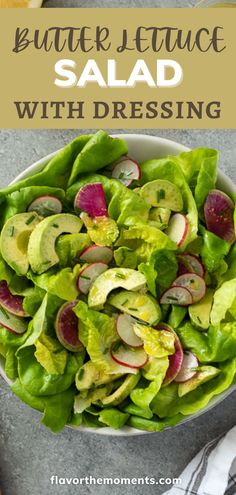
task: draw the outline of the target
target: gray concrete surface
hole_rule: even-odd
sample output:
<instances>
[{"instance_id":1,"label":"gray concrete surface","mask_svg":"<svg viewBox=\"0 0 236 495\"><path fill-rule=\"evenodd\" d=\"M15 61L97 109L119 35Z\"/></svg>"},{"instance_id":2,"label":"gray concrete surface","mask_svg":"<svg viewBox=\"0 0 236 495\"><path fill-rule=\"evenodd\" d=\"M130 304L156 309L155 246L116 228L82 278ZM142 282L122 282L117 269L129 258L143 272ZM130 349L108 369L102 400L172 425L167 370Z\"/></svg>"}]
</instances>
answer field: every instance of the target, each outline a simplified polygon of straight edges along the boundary
<instances>
[{"instance_id":1,"label":"gray concrete surface","mask_svg":"<svg viewBox=\"0 0 236 495\"><path fill-rule=\"evenodd\" d=\"M226 431L235 424L235 393L214 409L195 420L171 430L156 434L131 438L105 437L66 429L56 436L40 425L40 415L26 406L13 396L5 382L0 378L0 470L2 495L89 495L124 495L162 494L166 488L158 486L109 487L87 486L80 487L50 486L50 476L55 475L63 477L82 477L87 476L104 477L108 476L119 477L177 477L188 462L206 442ZM4 186L29 165L46 154L61 147L76 135L76 131L44 130L37 131L29 130L24 131L2 130L0 134L0 187ZM220 131L186 131L153 131L149 133L173 139L191 147L209 146L218 148L221 153L220 166L232 179L236 180L236 130Z\"/></svg>"},{"instance_id":2,"label":"gray concrete surface","mask_svg":"<svg viewBox=\"0 0 236 495\"><path fill-rule=\"evenodd\" d=\"M180 7L190 7L197 4L198 0L44 0L44 7L52 8L61 7L66 7L70 8L72 7L76 8L77 7L86 8L95 7L99 8L104 7L131 7L129 8L136 7L142 8L157 7L173 8Z\"/></svg>"}]
</instances>

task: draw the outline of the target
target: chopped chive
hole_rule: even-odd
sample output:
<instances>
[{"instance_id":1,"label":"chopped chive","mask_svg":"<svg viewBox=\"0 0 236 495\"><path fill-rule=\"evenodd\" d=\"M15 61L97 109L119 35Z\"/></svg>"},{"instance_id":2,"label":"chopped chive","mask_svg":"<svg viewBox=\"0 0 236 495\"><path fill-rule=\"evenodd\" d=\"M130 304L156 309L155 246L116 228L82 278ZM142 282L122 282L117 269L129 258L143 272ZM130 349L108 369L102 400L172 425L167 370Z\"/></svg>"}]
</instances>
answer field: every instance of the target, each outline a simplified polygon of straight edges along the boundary
<instances>
[{"instance_id":1,"label":"chopped chive","mask_svg":"<svg viewBox=\"0 0 236 495\"><path fill-rule=\"evenodd\" d=\"M103 351L104 356L106 354L107 354L109 349L107 348L106 347Z\"/></svg>"},{"instance_id":2,"label":"chopped chive","mask_svg":"<svg viewBox=\"0 0 236 495\"><path fill-rule=\"evenodd\" d=\"M87 276L83 275L80 275L80 278L87 280L91 280L91 278Z\"/></svg>"},{"instance_id":3,"label":"chopped chive","mask_svg":"<svg viewBox=\"0 0 236 495\"><path fill-rule=\"evenodd\" d=\"M25 224L28 225L32 223L35 218L35 215L30 216L26 221Z\"/></svg>"},{"instance_id":4,"label":"chopped chive","mask_svg":"<svg viewBox=\"0 0 236 495\"><path fill-rule=\"evenodd\" d=\"M54 224L52 225L54 228L58 228L60 226L58 224Z\"/></svg>"},{"instance_id":5,"label":"chopped chive","mask_svg":"<svg viewBox=\"0 0 236 495\"><path fill-rule=\"evenodd\" d=\"M198 319L199 323L203 323L202 322L199 316L197 316L197 321Z\"/></svg>"},{"instance_id":6,"label":"chopped chive","mask_svg":"<svg viewBox=\"0 0 236 495\"><path fill-rule=\"evenodd\" d=\"M127 299L121 304L124 305L128 302L128 299Z\"/></svg>"},{"instance_id":7,"label":"chopped chive","mask_svg":"<svg viewBox=\"0 0 236 495\"><path fill-rule=\"evenodd\" d=\"M164 223L163 222L161 215L158 215L159 221L160 223Z\"/></svg>"},{"instance_id":8,"label":"chopped chive","mask_svg":"<svg viewBox=\"0 0 236 495\"><path fill-rule=\"evenodd\" d=\"M118 177L119 179L123 179L125 176L124 172L121 172Z\"/></svg>"},{"instance_id":9,"label":"chopped chive","mask_svg":"<svg viewBox=\"0 0 236 495\"><path fill-rule=\"evenodd\" d=\"M0 305L0 310L4 316L8 319L10 319L9 315L8 314L5 309L1 306Z\"/></svg>"},{"instance_id":10,"label":"chopped chive","mask_svg":"<svg viewBox=\"0 0 236 495\"><path fill-rule=\"evenodd\" d=\"M78 374L78 379L81 380L83 378L85 370L82 368L81 368Z\"/></svg>"},{"instance_id":11,"label":"chopped chive","mask_svg":"<svg viewBox=\"0 0 236 495\"><path fill-rule=\"evenodd\" d=\"M14 233L14 226L11 226L9 229L9 236L12 237L13 237Z\"/></svg>"},{"instance_id":12,"label":"chopped chive","mask_svg":"<svg viewBox=\"0 0 236 495\"><path fill-rule=\"evenodd\" d=\"M165 190L163 189L161 189L157 191L157 201L159 204L160 200L165 199Z\"/></svg>"},{"instance_id":13,"label":"chopped chive","mask_svg":"<svg viewBox=\"0 0 236 495\"><path fill-rule=\"evenodd\" d=\"M178 298L173 296L169 296L168 299L171 301L178 301Z\"/></svg>"},{"instance_id":14,"label":"chopped chive","mask_svg":"<svg viewBox=\"0 0 236 495\"><path fill-rule=\"evenodd\" d=\"M126 279L126 276L124 274L118 273L115 275L117 278Z\"/></svg>"},{"instance_id":15,"label":"chopped chive","mask_svg":"<svg viewBox=\"0 0 236 495\"><path fill-rule=\"evenodd\" d=\"M129 308L128 309L128 310L133 311L138 311L138 309L136 308L131 307Z\"/></svg>"},{"instance_id":16,"label":"chopped chive","mask_svg":"<svg viewBox=\"0 0 236 495\"><path fill-rule=\"evenodd\" d=\"M119 349L122 344L119 340L118 342L115 343L112 348L112 351L115 352Z\"/></svg>"}]
</instances>

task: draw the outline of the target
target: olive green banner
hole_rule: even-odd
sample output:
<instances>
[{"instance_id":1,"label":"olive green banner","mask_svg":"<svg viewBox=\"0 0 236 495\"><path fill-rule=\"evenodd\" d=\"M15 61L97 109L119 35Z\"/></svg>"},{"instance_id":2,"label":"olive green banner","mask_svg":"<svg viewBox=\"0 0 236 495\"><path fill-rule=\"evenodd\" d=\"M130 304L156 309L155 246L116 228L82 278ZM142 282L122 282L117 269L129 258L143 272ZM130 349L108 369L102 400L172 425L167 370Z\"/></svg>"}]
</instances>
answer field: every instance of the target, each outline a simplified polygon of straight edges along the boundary
<instances>
[{"instance_id":1,"label":"olive green banner","mask_svg":"<svg viewBox=\"0 0 236 495\"><path fill-rule=\"evenodd\" d=\"M0 14L0 55L1 65L0 128L6 128L203 128L236 128L236 100L235 96L236 82L236 40L235 35L236 9L108 9L49 9L45 10L17 9L1 9Z\"/></svg>"}]
</instances>

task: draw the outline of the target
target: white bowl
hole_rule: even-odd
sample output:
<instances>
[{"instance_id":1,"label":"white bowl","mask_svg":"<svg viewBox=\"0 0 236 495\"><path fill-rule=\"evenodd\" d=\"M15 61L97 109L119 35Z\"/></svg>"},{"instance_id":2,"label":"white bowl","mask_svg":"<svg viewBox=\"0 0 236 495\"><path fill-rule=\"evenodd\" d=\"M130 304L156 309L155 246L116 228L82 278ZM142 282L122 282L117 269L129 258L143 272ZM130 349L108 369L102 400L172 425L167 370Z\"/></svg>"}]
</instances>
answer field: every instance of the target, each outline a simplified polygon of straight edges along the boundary
<instances>
[{"instance_id":1,"label":"white bowl","mask_svg":"<svg viewBox=\"0 0 236 495\"><path fill-rule=\"evenodd\" d=\"M184 151L189 151L189 148L176 142L166 139L152 136L137 134L123 134L121 135L115 135L115 136L124 138L127 143L129 150L129 155L131 156L139 162L142 162L149 159L166 157L168 155L176 155ZM108 435L119 436L127 435L127 436L147 434L152 432L150 432L139 430L126 426L119 430L114 430L108 427L97 428L90 428L81 426L75 429L83 431ZM208 405L200 411L183 419L179 424L185 423L211 409L224 399L236 389L236 385L233 385L226 391L218 395L211 400ZM56 151L39 160L29 167L22 173L16 177L12 183L16 182L40 171L58 151ZM219 171L218 174L217 186L226 193L236 193L236 187L231 180L223 172ZM7 383L11 384L10 380L6 377L4 370L3 361L0 357L0 373Z\"/></svg>"}]
</instances>

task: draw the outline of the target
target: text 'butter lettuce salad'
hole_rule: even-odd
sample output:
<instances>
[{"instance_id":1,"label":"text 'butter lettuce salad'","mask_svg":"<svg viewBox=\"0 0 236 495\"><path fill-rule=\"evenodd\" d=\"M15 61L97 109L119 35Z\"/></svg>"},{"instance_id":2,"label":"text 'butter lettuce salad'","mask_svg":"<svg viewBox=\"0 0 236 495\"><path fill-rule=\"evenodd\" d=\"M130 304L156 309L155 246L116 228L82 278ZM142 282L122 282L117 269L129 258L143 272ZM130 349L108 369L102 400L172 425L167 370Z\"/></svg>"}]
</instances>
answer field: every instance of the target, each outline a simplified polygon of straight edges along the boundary
<instances>
[{"instance_id":1,"label":"text 'butter lettuce salad'","mask_svg":"<svg viewBox=\"0 0 236 495\"><path fill-rule=\"evenodd\" d=\"M0 353L4 358L6 375L12 382L12 391L24 402L43 413L42 422L54 432L60 431L65 425L120 428L125 424L141 430L159 431L204 408L214 396L228 389L236 379L236 283L235 200L216 188L218 153L210 149L199 149L138 164L129 156L126 142L100 131L94 135L80 136L53 157L42 171L0 191L1 214L0 261Z\"/></svg>"}]
</instances>

